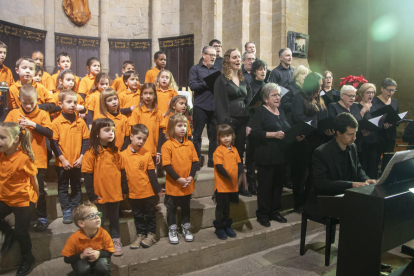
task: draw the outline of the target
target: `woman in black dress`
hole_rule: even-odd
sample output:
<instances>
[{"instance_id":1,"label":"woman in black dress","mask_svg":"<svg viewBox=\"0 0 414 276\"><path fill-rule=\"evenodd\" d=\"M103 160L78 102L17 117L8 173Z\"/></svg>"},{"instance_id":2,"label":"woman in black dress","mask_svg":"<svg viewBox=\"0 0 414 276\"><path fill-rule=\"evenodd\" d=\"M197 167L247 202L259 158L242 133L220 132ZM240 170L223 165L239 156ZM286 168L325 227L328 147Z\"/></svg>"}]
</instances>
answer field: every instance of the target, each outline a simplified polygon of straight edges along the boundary
<instances>
[{"instance_id":1,"label":"woman in black dress","mask_svg":"<svg viewBox=\"0 0 414 276\"><path fill-rule=\"evenodd\" d=\"M324 71L323 75L324 79L323 88L321 92L321 95L326 105L328 105L333 102L336 102L340 100L340 91L336 90L332 88L333 82L333 75L331 71Z\"/></svg>"},{"instance_id":2,"label":"woman in black dress","mask_svg":"<svg viewBox=\"0 0 414 276\"><path fill-rule=\"evenodd\" d=\"M263 60L257 59L253 62L252 67L251 75L252 77L252 81L250 84L252 95L252 99L260 89L261 87L265 85L264 79L266 78L267 65Z\"/></svg>"},{"instance_id":3,"label":"woman in black dress","mask_svg":"<svg viewBox=\"0 0 414 276\"><path fill-rule=\"evenodd\" d=\"M242 73L240 52L236 49L230 49L226 51L223 60L223 69L222 73L217 79L214 86L214 92L215 112L219 125L224 124L229 124L233 129L236 136L235 141L235 145L242 161L242 163L245 150L246 134L249 134L250 128L246 127L250 117L248 106L251 100L251 90ZM241 195L252 195L240 184L239 191Z\"/></svg>"}]
</instances>

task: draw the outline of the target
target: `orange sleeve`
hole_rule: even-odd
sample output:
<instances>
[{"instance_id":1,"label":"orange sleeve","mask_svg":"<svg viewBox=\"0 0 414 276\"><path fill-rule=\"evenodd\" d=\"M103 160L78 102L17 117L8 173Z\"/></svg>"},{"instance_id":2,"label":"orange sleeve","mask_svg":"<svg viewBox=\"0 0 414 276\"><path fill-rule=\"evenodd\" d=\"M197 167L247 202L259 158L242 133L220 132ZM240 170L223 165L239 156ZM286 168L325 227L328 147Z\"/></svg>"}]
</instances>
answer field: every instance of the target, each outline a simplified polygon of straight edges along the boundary
<instances>
[{"instance_id":1,"label":"orange sleeve","mask_svg":"<svg viewBox=\"0 0 414 276\"><path fill-rule=\"evenodd\" d=\"M50 75L46 72L44 72L43 75L42 79L42 83L46 88L49 91L54 91L56 88L54 84L54 82Z\"/></svg>"},{"instance_id":2,"label":"orange sleeve","mask_svg":"<svg viewBox=\"0 0 414 276\"><path fill-rule=\"evenodd\" d=\"M125 128L125 136L130 136L131 130L130 126L129 125L128 119L125 115L121 115L123 116L123 121L124 119L123 123Z\"/></svg>"},{"instance_id":3,"label":"orange sleeve","mask_svg":"<svg viewBox=\"0 0 414 276\"><path fill-rule=\"evenodd\" d=\"M213 161L214 165L221 164L222 166L224 158L220 149L219 151L219 148L217 148L213 155Z\"/></svg>"},{"instance_id":4,"label":"orange sleeve","mask_svg":"<svg viewBox=\"0 0 414 276\"><path fill-rule=\"evenodd\" d=\"M191 124L190 123L188 119L187 120L187 130L189 138L191 136L192 136Z\"/></svg>"},{"instance_id":5,"label":"orange sleeve","mask_svg":"<svg viewBox=\"0 0 414 276\"><path fill-rule=\"evenodd\" d=\"M157 116L160 116L160 123L159 128L166 129L168 124L168 120L166 123L164 119L166 118L165 117L164 118L160 110L158 110L159 115Z\"/></svg>"},{"instance_id":6,"label":"orange sleeve","mask_svg":"<svg viewBox=\"0 0 414 276\"><path fill-rule=\"evenodd\" d=\"M78 93L79 93L79 87L80 83L79 78L78 76L75 76L75 83L73 88L71 89L74 91Z\"/></svg>"},{"instance_id":7,"label":"orange sleeve","mask_svg":"<svg viewBox=\"0 0 414 276\"><path fill-rule=\"evenodd\" d=\"M189 140L192 156L192 162L196 162L200 160L199 159L193 143L190 141Z\"/></svg>"},{"instance_id":8,"label":"orange sleeve","mask_svg":"<svg viewBox=\"0 0 414 276\"><path fill-rule=\"evenodd\" d=\"M76 244L75 238L76 240L75 235L78 233L76 232L70 236L66 242L64 247L61 253L61 255L66 256L64 257L69 257L76 254L76 248L75 244Z\"/></svg>"},{"instance_id":9,"label":"orange sleeve","mask_svg":"<svg viewBox=\"0 0 414 276\"><path fill-rule=\"evenodd\" d=\"M125 170L125 166L126 164L124 158L118 153L120 152L116 153L118 164L119 170Z\"/></svg>"},{"instance_id":10,"label":"orange sleeve","mask_svg":"<svg viewBox=\"0 0 414 276\"><path fill-rule=\"evenodd\" d=\"M85 102L82 97L78 94L77 97L77 104L80 105L84 106L85 108Z\"/></svg>"},{"instance_id":11,"label":"orange sleeve","mask_svg":"<svg viewBox=\"0 0 414 276\"><path fill-rule=\"evenodd\" d=\"M56 106L56 103L52 95L46 87L40 84L38 84L38 88L36 89L39 95L41 95L42 99L40 100L45 103L54 103Z\"/></svg>"},{"instance_id":12,"label":"orange sleeve","mask_svg":"<svg viewBox=\"0 0 414 276\"><path fill-rule=\"evenodd\" d=\"M126 104L126 95L127 97L126 93L122 92L126 90L122 90L119 94L118 92L119 103L120 109L126 108L124 107Z\"/></svg>"},{"instance_id":13,"label":"orange sleeve","mask_svg":"<svg viewBox=\"0 0 414 276\"><path fill-rule=\"evenodd\" d=\"M172 92L173 96L173 97L179 95L177 91L173 90L173 94Z\"/></svg>"},{"instance_id":14,"label":"orange sleeve","mask_svg":"<svg viewBox=\"0 0 414 276\"><path fill-rule=\"evenodd\" d=\"M93 153L92 152L92 148L85 153L85 154L83 159L81 171L84 173L93 173L94 171L95 159L96 159Z\"/></svg>"},{"instance_id":15,"label":"orange sleeve","mask_svg":"<svg viewBox=\"0 0 414 276\"><path fill-rule=\"evenodd\" d=\"M114 252L114 247L113 242L111 237L107 231L103 229L104 231L103 235L104 249L105 250L112 253Z\"/></svg>"},{"instance_id":16,"label":"orange sleeve","mask_svg":"<svg viewBox=\"0 0 414 276\"><path fill-rule=\"evenodd\" d=\"M170 165L171 165L172 153L172 149L169 142L168 141L162 146L161 150L162 162L163 166Z\"/></svg>"},{"instance_id":17,"label":"orange sleeve","mask_svg":"<svg viewBox=\"0 0 414 276\"><path fill-rule=\"evenodd\" d=\"M8 82L9 86L9 87L15 83L14 78L13 80L13 75L10 69L8 69L8 80L5 82Z\"/></svg>"},{"instance_id":18,"label":"orange sleeve","mask_svg":"<svg viewBox=\"0 0 414 276\"><path fill-rule=\"evenodd\" d=\"M138 107L134 109L130 117L129 118L129 125L132 126L133 126L139 123L140 121L139 107Z\"/></svg>"},{"instance_id":19,"label":"orange sleeve","mask_svg":"<svg viewBox=\"0 0 414 276\"><path fill-rule=\"evenodd\" d=\"M232 147L234 152L235 152L236 156L236 159L237 163L241 163L241 160L238 152L236 148L234 147Z\"/></svg>"},{"instance_id":20,"label":"orange sleeve","mask_svg":"<svg viewBox=\"0 0 414 276\"><path fill-rule=\"evenodd\" d=\"M52 130L52 123L51 123L49 114L46 112L45 111L41 112L42 115L41 126L48 128Z\"/></svg>"},{"instance_id":21,"label":"orange sleeve","mask_svg":"<svg viewBox=\"0 0 414 276\"><path fill-rule=\"evenodd\" d=\"M82 139L89 139L90 137L90 133L88 128L85 122L82 119L81 123L82 129Z\"/></svg>"},{"instance_id":22,"label":"orange sleeve","mask_svg":"<svg viewBox=\"0 0 414 276\"><path fill-rule=\"evenodd\" d=\"M18 99L19 90L18 89L15 85L13 85L9 88L9 92L8 107L9 109L13 109L19 107L17 103Z\"/></svg>"},{"instance_id":23,"label":"orange sleeve","mask_svg":"<svg viewBox=\"0 0 414 276\"><path fill-rule=\"evenodd\" d=\"M148 165L147 170L155 170L155 165L153 161L152 155L148 152L148 163L147 163Z\"/></svg>"},{"instance_id":24,"label":"orange sleeve","mask_svg":"<svg viewBox=\"0 0 414 276\"><path fill-rule=\"evenodd\" d=\"M88 90L87 85L88 87L87 83L86 78L82 78L82 79L79 84L78 93L81 94L88 94L89 91L86 90Z\"/></svg>"},{"instance_id":25,"label":"orange sleeve","mask_svg":"<svg viewBox=\"0 0 414 276\"><path fill-rule=\"evenodd\" d=\"M38 170L36 166L33 161L29 158L28 157L23 166L23 168L25 172L28 176L36 176L38 174Z\"/></svg>"},{"instance_id":26,"label":"orange sleeve","mask_svg":"<svg viewBox=\"0 0 414 276\"><path fill-rule=\"evenodd\" d=\"M96 105L96 96L95 98L94 94L90 94L92 95L89 95L87 105L87 109L93 111L95 111ZM97 93L96 91L95 93Z\"/></svg>"},{"instance_id":27,"label":"orange sleeve","mask_svg":"<svg viewBox=\"0 0 414 276\"><path fill-rule=\"evenodd\" d=\"M52 139L58 141L59 141L60 133L60 125L57 121L53 121L52 124L52 128L51 128L53 132L53 134Z\"/></svg>"}]
</instances>

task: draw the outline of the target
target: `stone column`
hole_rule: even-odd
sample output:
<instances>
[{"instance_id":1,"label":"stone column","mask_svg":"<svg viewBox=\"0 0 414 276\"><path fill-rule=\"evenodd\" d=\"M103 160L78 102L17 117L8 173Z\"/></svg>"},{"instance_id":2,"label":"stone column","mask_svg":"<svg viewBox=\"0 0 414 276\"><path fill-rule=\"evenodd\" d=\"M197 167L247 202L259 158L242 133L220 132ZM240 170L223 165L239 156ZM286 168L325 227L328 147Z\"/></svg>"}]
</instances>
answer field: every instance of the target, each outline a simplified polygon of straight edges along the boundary
<instances>
[{"instance_id":1,"label":"stone column","mask_svg":"<svg viewBox=\"0 0 414 276\"><path fill-rule=\"evenodd\" d=\"M56 64L55 45L55 0L44 0L44 28L47 32L45 42L45 55L44 68L47 72L52 73L54 69Z\"/></svg>"},{"instance_id":2,"label":"stone column","mask_svg":"<svg viewBox=\"0 0 414 276\"><path fill-rule=\"evenodd\" d=\"M219 39L217 40L223 41L222 38L222 26L223 4L223 0L214 0L214 28L214 38Z\"/></svg>"},{"instance_id":3,"label":"stone column","mask_svg":"<svg viewBox=\"0 0 414 276\"><path fill-rule=\"evenodd\" d=\"M110 9L109 0L100 0L100 10L99 25L100 47L100 55L101 67L101 71L107 73L109 72L109 42L108 42L110 26Z\"/></svg>"},{"instance_id":4,"label":"stone column","mask_svg":"<svg viewBox=\"0 0 414 276\"><path fill-rule=\"evenodd\" d=\"M151 18L152 18L151 24L152 26L151 30L152 46L152 57L159 49L159 45L158 38L160 37L161 33L161 0L152 0Z\"/></svg>"}]
</instances>

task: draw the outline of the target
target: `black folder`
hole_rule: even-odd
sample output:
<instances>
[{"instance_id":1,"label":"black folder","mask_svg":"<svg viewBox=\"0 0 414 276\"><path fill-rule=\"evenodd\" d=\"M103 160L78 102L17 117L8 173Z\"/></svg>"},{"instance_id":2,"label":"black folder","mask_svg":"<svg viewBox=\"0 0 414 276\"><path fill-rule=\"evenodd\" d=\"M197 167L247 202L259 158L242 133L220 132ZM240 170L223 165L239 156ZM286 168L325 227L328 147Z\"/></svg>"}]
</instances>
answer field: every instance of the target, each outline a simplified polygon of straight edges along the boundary
<instances>
[{"instance_id":1,"label":"black folder","mask_svg":"<svg viewBox=\"0 0 414 276\"><path fill-rule=\"evenodd\" d=\"M318 130L323 133L328 129L334 129L334 117L330 117L323 119L319 121L318 120L317 127L318 125Z\"/></svg>"},{"instance_id":2,"label":"black folder","mask_svg":"<svg viewBox=\"0 0 414 276\"><path fill-rule=\"evenodd\" d=\"M204 78L204 80L212 93L214 93L214 86L215 82L220 75L222 74L221 71L218 71Z\"/></svg>"},{"instance_id":3,"label":"black folder","mask_svg":"<svg viewBox=\"0 0 414 276\"><path fill-rule=\"evenodd\" d=\"M263 86L262 86L252 99L248 105L249 107L253 107L258 101L262 101L263 104L263 101L261 95L261 90Z\"/></svg>"},{"instance_id":4,"label":"black folder","mask_svg":"<svg viewBox=\"0 0 414 276\"><path fill-rule=\"evenodd\" d=\"M376 131L380 130L381 127L377 126L373 123L367 120L364 119L358 122L358 130L364 130L372 132L372 131ZM384 120L384 118L380 119L383 120ZM382 126L382 124L379 125Z\"/></svg>"},{"instance_id":5,"label":"black folder","mask_svg":"<svg viewBox=\"0 0 414 276\"><path fill-rule=\"evenodd\" d=\"M271 70L267 69L264 81L265 83L269 83L268 82L270 76Z\"/></svg>"},{"instance_id":6,"label":"black folder","mask_svg":"<svg viewBox=\"0 0 414 276\"><path fill-rule=\"evenodd\" d=\"M296 139L297 136L306 135L304 136L311 134L314 130L315 132L316 128L305 122L301 121L300 122L285 132L285 137L282 139L287 143L292 143L297 140Z\"/></svg>"},{"instance_id":7,"label":"black folder","mask_svg":"<svg viewBox=\"0 0 414 276\"><path fill-rule=\"evenodd\" d=\"M384 122L386 123L393 124L397 123L403 120L403 118L400 118L399 114L397 113L391 105L387 105L371 113L372 116L375 117L382 115L387 114L387 115Z\"/></svg>"}]
</instances>

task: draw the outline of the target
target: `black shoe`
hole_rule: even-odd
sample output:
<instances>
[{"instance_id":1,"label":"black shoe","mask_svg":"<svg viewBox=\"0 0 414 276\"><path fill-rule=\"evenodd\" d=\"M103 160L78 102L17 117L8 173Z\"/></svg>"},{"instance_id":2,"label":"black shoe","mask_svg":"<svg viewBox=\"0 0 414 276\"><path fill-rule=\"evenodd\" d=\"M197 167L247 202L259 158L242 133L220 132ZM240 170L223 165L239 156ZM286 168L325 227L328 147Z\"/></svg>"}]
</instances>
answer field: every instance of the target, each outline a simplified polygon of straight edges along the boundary
<instances>
[{"instance_id":1,"label":"black shoe","mask_svg":"<svg viewBox=\"0 0 414 276\"><path fill-rule=\"evenodd\" d=\"M32 254L28 255L22 256L22 260L20 265L17 271L16 276L21 276L28 275L33 269L36 262L36 261L33 255Z\"/></svg>"},{"instance_id":2,"label":"black shoe","mask_svg":"<svg viewBox=\"0 0 414 276\"><path fill-rule=\"evenodd\" d=\"M287 221L288 220L279 214L277 215L272 217L271 220L274 220L281 223L286 223Z\"/></svg>"},{"instance_id":3,"label":"black shoe","mask_svg":"<svg viewBox=\"0 0 414 276\"><path fill-rule=\"evenodd\" d=\"M257 195L256 183L254 182L249 182L248 187L249 192L253 195Z\"/></svg>"},{"instance_id":4,"label":"black shoe","mask_svg":"<svg viewBox=\"0 0 414 276\"><path fill-rule=\"evenodd\" d=\"M10 250L14 243L16 239L15 236L14 230L10 228L4 234L4 240L3 244L1 248L1 252L4 253Z\"/></svg>"},{"instance_id":5,"label":"black shoe","mask_svg":"<svg viewBox=\"0 0 414 276\"><path fill-rule=\"evenodd\" d=\"M382 263L381 264L381 270L388 270L392 268L392 266L388 264Z\"/></svg>"},{"instance_id":6,"label":"black shoe","mask_svg":"<svg viewBox=\"0 0 414 276\"><path fill-rule=\"evenodd\" d=\"M42 232L46 231L48 227L48 223L46 218L39 218L37 221L35 227L34 225L34 230L37 232Z\"/></svg>"},{"instance_id":7,"label":"black shoe","mask_svg":"<svg viewBox=\"0 0 414 276\"><path fill-rule=\"evenodd\" d=\"M240 186L239 189L239 195L247 197L252 197L252 194L248 191L242 186Z\"/></svg>"},{"instance_id":8,"label":"black shoe","mask_svg":"<svg viewBox=\"0 0 414 276\"><path fill-rule=\"evenodd\" d=\"M257 218L257 220L262 226L266 227L270 227L271 225L268 219L261 219Z\"/></svg>"},{"instance_id":9,"label":"black shoe","mask_svg":"<svg viewBox=\"0 0 414 276\"><path fill-rule=\"evenodd\" d=\"M300 207L294 208L294 212L299 213L297 214L302 214L303 212L303 208L301 205Z\"/></svg>"}]
</instances>

